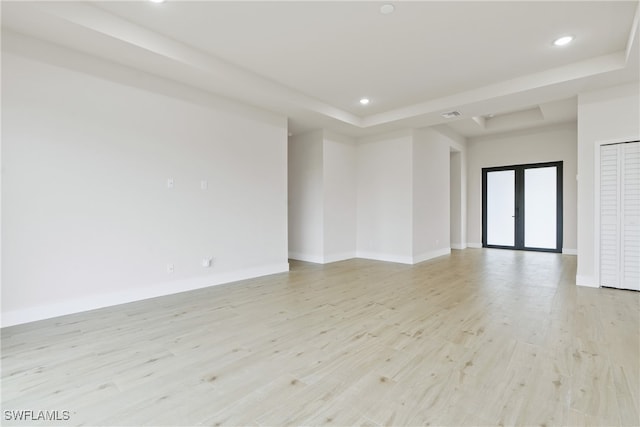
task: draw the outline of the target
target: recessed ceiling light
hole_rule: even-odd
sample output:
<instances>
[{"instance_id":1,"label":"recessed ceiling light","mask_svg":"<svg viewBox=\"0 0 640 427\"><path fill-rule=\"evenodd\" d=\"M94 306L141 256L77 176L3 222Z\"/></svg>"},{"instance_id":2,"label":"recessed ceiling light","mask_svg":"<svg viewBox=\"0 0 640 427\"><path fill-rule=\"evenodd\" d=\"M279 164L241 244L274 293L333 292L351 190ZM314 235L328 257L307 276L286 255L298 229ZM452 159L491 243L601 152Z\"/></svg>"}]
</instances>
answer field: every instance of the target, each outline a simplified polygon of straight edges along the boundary
<instances>
[{"instance_id":1,"label":"recessed ceiling light","mask_svg":"<svg viewBox=\"0 0 640 427\"><path fill-rule=\"evenodd\" d=\"M162 3L166 0L149 0L150 2L155 3Z\"/></svg>"},{"instance_id":2,"label":"recessed ceiling light","mask_svg":"<svg viewBox=\"0 0 640 427\"><path fill-rule=\"evenodd\" d=\"M574 40L574 37L572 36L564 36L559 38L558 38L552 43L556 46L564 46L570 43Z\"/></svg>"},{"instance_id":3,"label":"recessed ceiling light","mask_svg":"<svg viewBox=\"0 0 640 427\"><path fill-rule=\"evenodd\" d=\"M364 105L368 105L370 102L371 101L367 98L361 98L359 102L360 102L360 104Z\"/></svg>"},{"instance_id":4,"label":"recessed ceiling light","mask_svg":"<svg viewBox=\"0 0 640 427\"><path fill-rule=\"evenodd\" d=\"M380 11L381 13L386 15L394 12L395 8L392 4L385 4L381 6Z\"/></svg>"}]
</instances>

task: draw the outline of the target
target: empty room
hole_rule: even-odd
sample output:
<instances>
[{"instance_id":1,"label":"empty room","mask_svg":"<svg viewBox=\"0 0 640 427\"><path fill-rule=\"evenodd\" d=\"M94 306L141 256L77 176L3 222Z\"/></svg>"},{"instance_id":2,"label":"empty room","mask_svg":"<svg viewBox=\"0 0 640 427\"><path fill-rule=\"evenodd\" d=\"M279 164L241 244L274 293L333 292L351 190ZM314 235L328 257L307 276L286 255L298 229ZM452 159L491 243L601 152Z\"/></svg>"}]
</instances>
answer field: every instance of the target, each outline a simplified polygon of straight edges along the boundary
<instances>
[{"instance_id":1,"label":"empty room","mask_svg":"<svg viewBox=\"0 0 640 427\"><path fill-rule=\"evenodd\" d=\"M1 1L1 425L14 426L316 426L639 426L640 422L640 13L639 1L107 1Z\"/></svg>"}]
</instances>

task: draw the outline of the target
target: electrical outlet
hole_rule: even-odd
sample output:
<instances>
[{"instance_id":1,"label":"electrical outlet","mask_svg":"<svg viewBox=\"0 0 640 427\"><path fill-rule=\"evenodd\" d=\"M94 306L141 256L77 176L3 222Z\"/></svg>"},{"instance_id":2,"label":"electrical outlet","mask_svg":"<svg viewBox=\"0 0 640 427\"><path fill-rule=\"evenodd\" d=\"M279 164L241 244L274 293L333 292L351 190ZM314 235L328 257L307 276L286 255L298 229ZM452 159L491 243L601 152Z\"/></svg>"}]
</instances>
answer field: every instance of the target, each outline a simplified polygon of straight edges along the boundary
<instances>
[{"instance_id":1,"label":"electrical outlet","mask_svg":"<svg viewBox=\"0 0 640 427\"><path fill-rule=\"evenodd\" d=\"M173 273L174 271L174 264L170 264L172 263L168 264L167 265L167 273Z\"/></svg>"}]
</instances>

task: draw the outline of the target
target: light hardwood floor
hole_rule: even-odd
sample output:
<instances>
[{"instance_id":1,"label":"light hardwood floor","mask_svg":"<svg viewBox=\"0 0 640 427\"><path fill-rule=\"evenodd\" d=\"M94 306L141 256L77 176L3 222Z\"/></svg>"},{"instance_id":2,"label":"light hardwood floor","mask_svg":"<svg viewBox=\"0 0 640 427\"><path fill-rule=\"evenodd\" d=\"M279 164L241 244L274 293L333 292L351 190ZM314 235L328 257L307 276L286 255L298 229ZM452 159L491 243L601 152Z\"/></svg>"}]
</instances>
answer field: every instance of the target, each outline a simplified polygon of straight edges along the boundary
<instances>
[{"instance_id":1,"label":"light hardwood floor","mask_svg":"<svg viewBox=\"0 0 640 427\"><path fill-rule=\"evenodd\" d=\"M10 410L70 410L69 422L25 423L31 425L407 425L595 425L639 425L640 375L640 294L628 291L575 287L575 257L555 254L470 249L413 266L354 259L323 266L292 261L292 272L8 328L2 329L2 410Z\"/></svg>"}]
</instances>

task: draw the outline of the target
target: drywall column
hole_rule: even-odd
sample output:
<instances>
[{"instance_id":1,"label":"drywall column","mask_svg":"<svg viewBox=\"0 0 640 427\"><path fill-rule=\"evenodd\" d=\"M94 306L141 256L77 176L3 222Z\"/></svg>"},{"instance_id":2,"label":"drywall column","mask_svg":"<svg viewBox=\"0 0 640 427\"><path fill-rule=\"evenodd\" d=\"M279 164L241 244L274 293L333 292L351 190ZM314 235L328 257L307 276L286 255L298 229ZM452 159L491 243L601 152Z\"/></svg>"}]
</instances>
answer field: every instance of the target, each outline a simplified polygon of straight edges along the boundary
<instances>
[{"instance_id":1,"label":"drywall column","mask_svg":"<svg viewBox=\"0 0 640 427\"><path fill-rule=\"evenodd\" d=\"M413 131L408 130L401 132L362 139L358 141L357 152L357 257L412 264L413 260L412 239L412 199L413 195L412 178L412 167Z\"/></svg>"},{"instance_id":2,"label":"drywall column","mask_svg":"<svg viewBox=\"0 0 640 427\"><path fill-rule=\"evenodd\" d=\"M412 261L415 263L450 253L450 147L448 139L434 129L421 129L414 132L413 150L412 203L412 215L413 219L412 230Z\"/></svg>"},{"instance_id":3,"label":"drywall column","mask_svg":"<svg viewBox=\"0 0 640 427\"><path fill-rule=\"evenodd\" d=\"M596 272L595 264L599 262L595 246L595 214L595 201L594 196L596 192L595 171L595 151L599 149L599 144L603 142L620 142L640 139L640 85L630 84L582 94L578 98L578 177L577 208L578 260L576 280L577 285L597 287L599 282Z\"/></svg>"},{"instance_id":4,"label":"drywall column","mask_svg":"<svg viewBox=\"0 0 640 427\"><path fill-rule=\"evenodd\" d=\"M358 167L357 184L357 253L358 257L412 264L450 253L450 150L454 147L464 155L466 141L458 135L450 135L436 128L417 129L361 139L357 148L357 161ZM460 172L459 198L463 209L466 196L465 178ZM465 237L464 216L460 214L460 237ZM464 156L460 163L464 166Z\"/></svg>"},{"instance_id":5,"label":"drywall column","mask_svg":"<svg viewBox=\"0 0 640 427\"><path fill-rule=\"evenodd\" d=\"M353 140L347 137L323 130L316 130L289 138L289 258L318 263L328 263L355 257L356 213L356 148Z\"/></svg>"},{"instance_id":6,"label":"drywall column","mask_svg":"<svg viewBox=\"0 0 640 427\"><path fill-rule=\"evenodd\" d=\"M323 130L316 130L289 138L288 147L288 183L289 199L288 203L289 223L288 227L289 235L289 258L318 263L324 262L324 220L323 159Z\"/></svg>"},{"instance_id":7,"label":"drywall column","mask_svg":"<svg viewBox=\"0 0 640 427\"><path fill-rule=\"evenodd\" d=\"M324 130L323 135L323 213L324 217L323 224L323 262L325 263L354 258L356 254L356 146L352 139Z\"/></svg>"}]
</instances>

